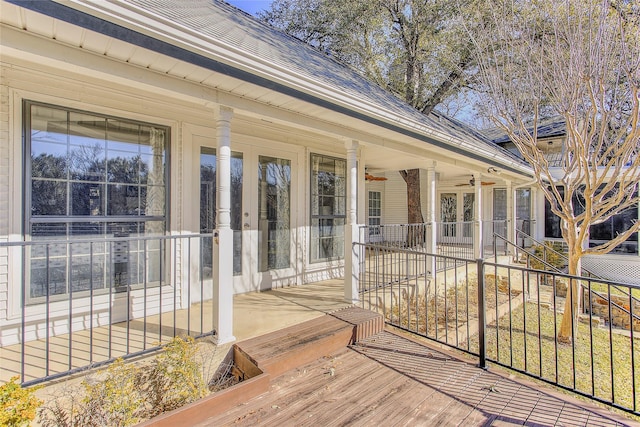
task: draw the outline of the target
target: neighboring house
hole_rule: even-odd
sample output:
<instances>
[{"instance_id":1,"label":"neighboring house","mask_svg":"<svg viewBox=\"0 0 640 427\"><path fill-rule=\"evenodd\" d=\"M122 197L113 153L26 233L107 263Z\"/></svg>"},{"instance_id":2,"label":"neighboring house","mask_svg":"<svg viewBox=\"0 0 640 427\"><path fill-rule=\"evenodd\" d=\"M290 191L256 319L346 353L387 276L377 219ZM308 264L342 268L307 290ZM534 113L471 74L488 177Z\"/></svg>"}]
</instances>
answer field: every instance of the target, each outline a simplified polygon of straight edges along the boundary
<instances>
[{"instance_id":1,"label":"neighboring house","mask_svg":"<svg viewBox=\"0 0 640 427\"><path fill-rule=\"evenodd\" d=\"M593 255L585 256L582 264L583 268L594 274L607 279L627 283L640 284L640 254L638 242L638 233L634 233L626 241L615 248L608 254L597 256ZM551 174L559 178L563 175L562 162L565 147L566 129L564 121L560 118L551 118L541 122L537 130L537 145L542 150L549 161ZM588 244L594 246L603 244L613 239L618 233L628 230L639 218L639 206L637 205L614 216L603 223L591 227ZM541 240L562 242L560 219L551 211L549 203L545 199L541 191L538 195L534 201L539 217L545 220L539 222L533 232L534 237ZM508 137L498 130L493 130L484 134L498 145L519 156L518 150ZM580 202L576 201L576 207Z\"/></svg>"},{"instance_id":2,"label":"neighboring house","mask_svg":"<svg viewBox=\"0 0 640 427\"><path fill-rule=\"evenodd\" d=\"M397 170L421 168L425 222L443 222L438 239L462 235L482 245L483 234L456 224L464 221L477 230L495 219L505 222L503 233L512 238L516 220L534 220L531 168L518 158L456 122L436 114L427 117L334 59L222 2L207 0L183 2L144 0L112 1L32 1L4 0L0 2L0 196L0 346L31 339L148 315L147 301L160 300L159 311L181 308L198 298L214 298L213 321L219 343L233 340L232 294L296 285L345 276L345 299L357 300L357 261L351 245L360 238L360 226L406 222L406 190ZM388 180L366 181L365 172ZM197 245L183 239L201 234ZM441 241L433 238L431 250Z\"/></svg>"}]
</instances>

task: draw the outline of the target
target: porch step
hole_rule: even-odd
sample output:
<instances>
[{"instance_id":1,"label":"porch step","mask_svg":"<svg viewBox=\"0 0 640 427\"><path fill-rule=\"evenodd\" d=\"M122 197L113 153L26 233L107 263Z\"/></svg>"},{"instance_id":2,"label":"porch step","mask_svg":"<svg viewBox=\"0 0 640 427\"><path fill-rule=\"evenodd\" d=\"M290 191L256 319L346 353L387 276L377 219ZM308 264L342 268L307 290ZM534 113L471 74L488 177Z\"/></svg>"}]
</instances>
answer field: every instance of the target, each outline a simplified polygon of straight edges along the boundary
<instances>
[{"instance_id":1,"label":"porch step","mask_svg":"<svg viewBox=\"0 0 640 427\"><path fill-rule=\"evenodd\" d=\"M234 351L253 363L256 367L274 377L291 370L333 353L348 345L382 330L385 325L381 315L356 307L350 307L327 315L296 325L238 343L234 347Z\"/></svg>"},{"instance_id":2,"label":"porch step","mask_svg":"<svg viewBox=\"0 0 640 427\"><path fill-rule=\"evenodd\" d=\"M354 332L351 344L358 342L378 333L383 331L384 327L384 319L381 314L368 310L357 307L349 307L335 311L329 314L354 326Z\"/></svg>"}]
</instances>

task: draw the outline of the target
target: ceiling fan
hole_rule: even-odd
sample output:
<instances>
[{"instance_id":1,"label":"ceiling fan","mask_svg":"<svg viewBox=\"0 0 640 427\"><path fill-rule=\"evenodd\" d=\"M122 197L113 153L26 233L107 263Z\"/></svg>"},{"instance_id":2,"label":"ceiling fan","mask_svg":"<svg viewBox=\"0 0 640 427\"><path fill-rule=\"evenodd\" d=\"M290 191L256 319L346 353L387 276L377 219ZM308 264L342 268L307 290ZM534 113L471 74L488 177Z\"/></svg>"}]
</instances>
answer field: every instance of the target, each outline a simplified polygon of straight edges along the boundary
<instances>
[{"instance_id":1,"label":"ceiling fan","mask_svg":"<svg viewBox=\"0 0 640 427\"><path fill-rule=\"evenodd\" d=\"M474 187L476 182L475 179L476 178L472 176L468 183L459 184L455 185L458 187L465 186L469 186ZM488 182L482 181L481 184L483 186L495 185L495 182Z\"/></svg>"}]
</instances>

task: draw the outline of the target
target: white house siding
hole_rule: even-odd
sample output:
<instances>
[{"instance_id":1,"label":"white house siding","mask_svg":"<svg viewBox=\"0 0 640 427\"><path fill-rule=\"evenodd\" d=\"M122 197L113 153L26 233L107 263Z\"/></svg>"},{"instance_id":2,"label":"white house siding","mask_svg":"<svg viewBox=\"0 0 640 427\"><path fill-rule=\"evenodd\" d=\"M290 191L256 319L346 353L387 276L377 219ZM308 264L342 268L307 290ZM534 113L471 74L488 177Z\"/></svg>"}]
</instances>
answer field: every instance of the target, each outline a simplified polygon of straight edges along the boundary
<instances>
[{"instance_id":1,"label":"white house siding","mask_svg":"<svg viewBox=\"0 0 640 427\"><path fill-rule=\"evenodd\" d=\"M22 211L22 198L24 193L22 175L22 100L30 100L169 126L173 129L171 143L171 177L170 185L172 201L180 201L182 197L180 136L176 131L176 117L190 117L183 112L171 106L167 100L154 99L143 93L102 82L53 70L34 70L30 65L10 64L3 58L1 93L2 110L0 130L0 200L6 201L0 204L0 240L7 241L9 236L21 237L23 224ZM0 318L2 322L0 345L8 345L18 342L21 332L19 328L22 312L20 300L22 278L20 271L21 256L20 250L0 249ZM93 300L94 316L89 318L89 298L74 298L74 315L71 326L65 319L68 315L69 305L66 301L53 301L50 305L50 318L57 320L47 333L53 335L83 329L88 324L100 325L109 322L109 295L96 295ZM47 331L43 323L44 313L38 303L25 307L25 340L46 337ZM174 285L179 285L180 267L179 261L176 265L176 283L162 288L162 311L173 308ZM127 294L119 294L112 297L111 321L125 320L127 316L124 303L117 303ZM180 204L173 202L170 214L172 232L178 234L183 233ZM157 313L159 296L156 288L147 290L147 305L156 309L148 308L147 315ZM142 291L131 291L132 312L128 315L141 315L142 305ZM176 291L176 305L180 304L181 288Z\"/></svg>"},{"instance_id":2,"label":"white house siding","mask_svg":"<svg viewBox=\"0 0 640 427\"><path fill-rule=\"evenodd\" d=\"M408 222L407 209L407 195L406 184L398 171L388 171L383 175L388 179L385 182L385 192L383 196L383 224L405 224Z\"/></svg>"}]
</instances>

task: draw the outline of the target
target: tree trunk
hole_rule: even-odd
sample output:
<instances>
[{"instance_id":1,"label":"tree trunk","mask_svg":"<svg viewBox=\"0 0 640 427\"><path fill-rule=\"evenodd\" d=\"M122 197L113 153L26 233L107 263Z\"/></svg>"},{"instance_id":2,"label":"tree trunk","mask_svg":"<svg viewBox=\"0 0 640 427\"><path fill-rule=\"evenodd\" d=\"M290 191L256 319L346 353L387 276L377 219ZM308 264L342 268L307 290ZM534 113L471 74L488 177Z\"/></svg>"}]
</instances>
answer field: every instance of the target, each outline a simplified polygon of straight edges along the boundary
<instances>
[{"instance_id":1,"label":"tree trunk","mask_svg":"<svg viewBox=\"0 0 640 427\"><path fill-rule=\"evenodd\" d=\"M580 280L570 279L567 290L567 294L564 307L564 311L560 328L557 338L559 342L568 344L572 342L577 331L576 328L577 327L576 320L578 316L580 307L579 307L581 283ZM570 276L579 276L581 271L581 258L569 252L569 259L568 272Z\"/></svg>"},{"instance_id":2,"label":"tree trunk","mask_svg":"<svg viewBox=\"0 0 640 427\"><path fill-rule=\"evenodd\" d=\"M407 198L408 220L408 224L423 224L424 221L421 210L420 183L420 173L419 169L412 169L399 171L405 182L407 187ZM425 240L425 233L424 226L420 225L418 226L410 227L407 233L407 246L412 247L423 244Z\"/></svg>"}]
</instances>

